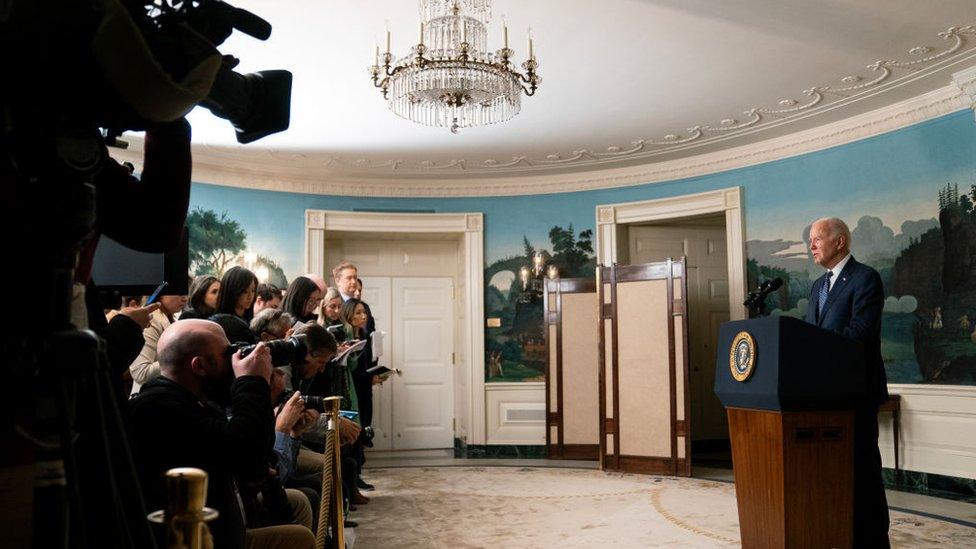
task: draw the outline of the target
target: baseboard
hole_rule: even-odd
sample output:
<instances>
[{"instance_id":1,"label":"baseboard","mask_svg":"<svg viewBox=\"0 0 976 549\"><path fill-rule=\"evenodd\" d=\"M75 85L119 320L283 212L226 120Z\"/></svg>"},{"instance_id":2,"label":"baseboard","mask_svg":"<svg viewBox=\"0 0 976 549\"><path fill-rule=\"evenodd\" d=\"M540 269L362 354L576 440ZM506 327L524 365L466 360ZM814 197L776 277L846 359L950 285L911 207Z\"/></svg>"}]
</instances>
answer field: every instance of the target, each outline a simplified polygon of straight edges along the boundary
<instances>
[{"instance_id":1,"label":"baseboard","mask_svg":"<svg viewBox=\"0 0 976 549\"><path fill-rule=\"evenodd\" d=\"M454 458L489 459L546 459L546 445L507 445L503 444L493 445L470 445L460 439L455 439Z\"/></svg>"},{"instance_id":2,"label":"baseboard","mask_svg":"<svg viewBox=\"0 0 976 549\"><path fill-rule=\"evenodd\" d=\"M565 444L561 446L557 445L547 446L547 458L552 459L579 460L596 461L599 459L599 444Z\"/></svg>"},{"instance_id":3,"label":"baseboard","mask_svg":"<svg viewBox=\"0 0 976 549\"><path fill-rule=\"evenodd\" d=\"M882 472L886 488L894 490L941 498L967 502L976 504L976 479L962 478L923 472L909 471L900 471L897 475L894 469L884 468Z\"/></svg>"}]
</instances>

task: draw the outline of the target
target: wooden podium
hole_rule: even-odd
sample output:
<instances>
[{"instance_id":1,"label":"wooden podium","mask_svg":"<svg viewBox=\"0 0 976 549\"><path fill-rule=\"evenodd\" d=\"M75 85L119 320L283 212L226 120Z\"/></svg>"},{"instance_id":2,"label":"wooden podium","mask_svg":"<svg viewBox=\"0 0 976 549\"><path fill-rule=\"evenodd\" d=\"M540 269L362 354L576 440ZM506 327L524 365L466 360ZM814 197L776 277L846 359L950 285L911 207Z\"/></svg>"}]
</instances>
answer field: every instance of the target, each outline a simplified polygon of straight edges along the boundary
<instances>
[{"instance_id":1,"label":"wooden podium","mask_svg":"<svg viewBox=\"0 0 976 549\"><path fill-rule=\"evenodd\" d=\"M715 392L727 409L732 450L742 547L825 547L848 548L852 546L854 405L864 397L865 383L862 346L851 340L790 317L768 317L759 319L724 323L720 329L716 367Z\"/></svg>"}]
</instances>

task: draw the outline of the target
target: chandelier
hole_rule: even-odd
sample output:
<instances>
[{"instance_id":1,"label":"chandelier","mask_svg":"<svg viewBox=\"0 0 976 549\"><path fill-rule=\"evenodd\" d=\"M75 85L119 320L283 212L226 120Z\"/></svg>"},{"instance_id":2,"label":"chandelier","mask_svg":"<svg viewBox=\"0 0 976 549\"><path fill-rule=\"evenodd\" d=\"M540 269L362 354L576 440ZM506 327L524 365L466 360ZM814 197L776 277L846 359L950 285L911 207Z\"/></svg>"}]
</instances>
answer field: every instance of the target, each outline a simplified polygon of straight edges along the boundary
<instances>
[{"instance_id":1,"label":"chandelier","mask_svg":"<svg viewBox=\"0 0 976 549\"><path fill-rule=\"evenodd\" d=\"M395 59L390 50L390 31L386 32L386 52L381 56L377 45L373 65L369 68L374 86L378 87L394 113L406 119L428 126L448 127L455 134L462 128L504 122L519 113L522 95L533 96L542 79L536 74L538 63L534 54L531 33L528 38L528 58L521 66L525 72L519 72L512 65L513 50L508 47L508 29L503 24L504 46L495 52L489 52L487 45L487 26L490 20L490 0L420 0L420 21L419 43L412 47L408 55Z\"/></svg>"},{"instance_id":2,"label":"chandelier","mask_svg":"<svg viewBox=\"0 0 976 549\"><path fill-rule=\"evenodd\" d=\"M543 271L546 272L545 278L554 280L559 278L559 272L557 267L551 263L547 268L545 264L546 259L544 252L538 251L533 255L533 265L531 268L527 266L521 266L519 274L522 291L518 298L519 303L527 303L541 299L545 290L545 283L543 279Z\"/></svg>"}]
</instances>

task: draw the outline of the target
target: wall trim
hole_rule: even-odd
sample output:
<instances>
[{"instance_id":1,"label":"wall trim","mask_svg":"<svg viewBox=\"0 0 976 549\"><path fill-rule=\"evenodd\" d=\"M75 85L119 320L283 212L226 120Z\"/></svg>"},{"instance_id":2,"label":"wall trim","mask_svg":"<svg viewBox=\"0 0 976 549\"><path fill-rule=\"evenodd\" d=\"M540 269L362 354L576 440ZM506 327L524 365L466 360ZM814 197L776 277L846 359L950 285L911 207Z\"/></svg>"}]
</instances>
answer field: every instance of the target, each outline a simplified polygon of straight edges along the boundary
<instances>
[{"instance_id":1,"label":"wall trim","mask_svg":"<svg viewBox=\"0 0 976 549\"><path fill-rule=\"evenodd\" d=\"M741 301L746 294L746 270L745 225L741 187L732 187L712 191L657 199L605 205L597 205L596 210L596 248L598 263L605 265L617 264L618 233L620 225L651 221L682 218L713 213L724 213L726 230L728 266L730 320L739 320L747 318L748 314Z\"/></svg>"},{"instance_id":2,"label":"wall trim","mask_svg":"<svg viewBox=\"0 0 976 549\"><path fill-rule=\"evenodd\" d=\"M512 196L595 190L677 180L736 169L822 150L875 136L966 109L973 109L976 102L976 70L966 69L954 74L948 85L912 98L828 124L766 140L698 155L615 168L610 161L576 170L564 166L558 171L515 171L503 174L459 173L387 174L369 172L360 174L330 173L328 163L316 160L318 153L311 152L289 155L265 149L224 149L217 147L194 147L193 177L195 181L234 187L306 194L369 197L447 197ZM140 167L142 163L142 138L128 138L132 146L127 150L111 149L112 156L120 161L129 161Z\"/></svg>"},{"instance_id":3,"label":"wall trim","mask_svg":"<svg viewBox=\"0 0 976 549\"><path fill-rule=\"evenodd\" d=\"M888 384L889 393L901 395L900 464L903 470L938 474L950 477L976 479L976 386L960 386L917 384ZM879 446L884 467L894 468L893 427L890 413L880 413L879 418Z\"/></svg>"},{"instance_id":4,"label":"wall trim","mask_svg":"<svg viewBox=\"0 0 976 549\"><path fill-rule=\"evenodd\" d=\"M332 231L422 233L455 233L460 237L464 263L466 315L460 320L465 331L463 356L468 358L466 372L455 372L454 380L456 393L458 384L466 386L465 402L459 404L467 408L463 424L456 427L456 433L463 433L471 444L485 444L486 423L485 419L484 310L484 226L482 213L455 213L433 214L387 213L322 210L306 209L305 214L305 272L317 274L327 279L331 276L331 266L325 265L325 232Z\"/></svg>"}]
</instances>

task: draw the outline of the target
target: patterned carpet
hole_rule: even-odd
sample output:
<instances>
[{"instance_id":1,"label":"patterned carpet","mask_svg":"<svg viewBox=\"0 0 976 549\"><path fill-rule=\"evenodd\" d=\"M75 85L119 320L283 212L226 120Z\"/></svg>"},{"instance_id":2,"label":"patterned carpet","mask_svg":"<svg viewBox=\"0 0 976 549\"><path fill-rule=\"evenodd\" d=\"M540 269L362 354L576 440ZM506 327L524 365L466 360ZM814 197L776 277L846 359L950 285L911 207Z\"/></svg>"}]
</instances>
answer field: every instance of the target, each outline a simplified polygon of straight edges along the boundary
<instances>
[{"instance_id":1,"label":"patterned carpet","mask_svg":"<svg viewBox=\"0 0 976 549\"><path fill-rule=\"evenodd\" d=\"M523 548L664 547L725 547L738 545L738 524L734 488L731 484L695 479L612 474L592 470L484 467L420 467L410 468L370 469L369 480L377 486L368 505L362 505L352 518L357 521L355 549L390 548L480 548L511 546ZM892 510L891 542L893 547L976 547L976 529Z\"/></svg>"}]
</instances>

